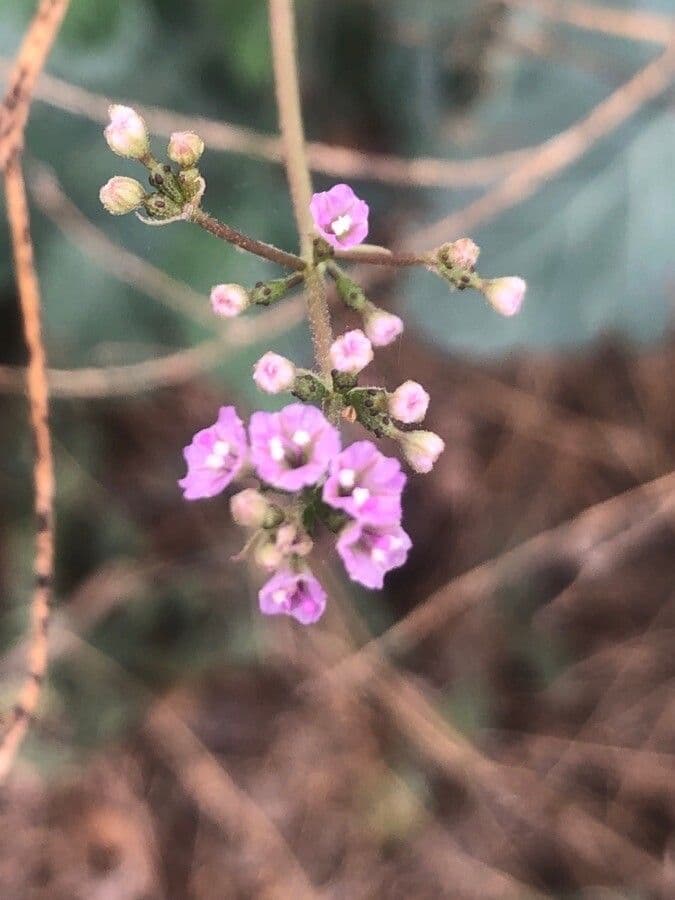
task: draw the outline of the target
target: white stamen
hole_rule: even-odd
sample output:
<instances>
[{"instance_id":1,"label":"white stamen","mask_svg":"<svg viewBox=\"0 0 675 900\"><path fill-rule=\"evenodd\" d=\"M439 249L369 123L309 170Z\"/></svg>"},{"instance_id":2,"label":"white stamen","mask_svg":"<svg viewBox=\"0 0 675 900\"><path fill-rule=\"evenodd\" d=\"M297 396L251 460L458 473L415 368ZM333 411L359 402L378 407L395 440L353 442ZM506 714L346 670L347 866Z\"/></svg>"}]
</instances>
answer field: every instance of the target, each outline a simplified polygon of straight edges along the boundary
<instances>
[{"instance_id":1,"label":"white stamen","mask_svg":"<svg viewBox=\"0 0 675 900\"><path fill-rule=\"evenodd\" d=\"M293 443L301 447L305 447L310 443L311 439L311 435L305 430L298 430L293 434L292 439Z\"/></svg>"},{"instance_id":2,"label":"white stamen","mask_svg":"<svg viewBox=\"0 0 675 900\"><path fill-rule=\"evenodd\" d=\"M282 441L277 435L269 440L269 449L272 459L278 462L284 459L285 453Z\"/></svg>"},{"instance_id":3,"label":"white stamen","mask_svg":"<svg viewBox=\"0 0 675 900\"><path fill-rule=\"evenodd\" d=\"M213 453L222 457L226 457L230 452L230 444L221 440L219 440L214 443L213 449Z\"/></svg>"},{"instance_id":4,"label":"white stamen","mask_svg":"<svg viewBox=\"0 0 675 900\"><path fill-rule=\"evenodd\" d=\"M352 225L352 219L349 214L345 214L332 221L330 227L333 233L338 237L344 236L350 229Z\"/></svg>"},{"instance_id":5,"label":"white stamen","mask_svg":"<svg viewBox=\"0 0 675 900\"><path fill-rule=\"evenodd\" d=\"M356 475L355 471L352 469L343 469L339 472L338 481L341 487L348 490L354 487Z\"/></svg>"},{"instance_id":6,"label":"white stamen","mask_svg":"<svg viewBox=\"0 0 675 900\"><path fill-rule=\"evenodd\" d=\"M370 491L366 488L361 487L357 487L352 491L352 496L357 507L361 507L367 502L371 495Z\"/></svg>"},{"instance_id":7,"label":"white stamen","mask_svg":"<svg viewBox=\"0 0 675 900\"><path fill-rule=\"evenodd\" d=\"M374 547L371 552L371 558L374 563L385 563L387 559L387 554L380 548Z\"/></svg>"},{"instance_id":8,"label":"white stamen","mask_svg":"<svg viewBox=\"0 0 675 900\"><path fill-rule=\"evenodd\" d=\"M287 592L282 589L278 589L273 592L272 597L274 603L279 606L285 603L287 599Z\"/></svg>"},{"instance_id":9,"label":"white stamen","mask_svg":"<svg viewBox=\"0 0 675 900\"><path fill-rule=\"evenodd\" d=\"M224 463L224 457L217 453L211 453L206 457L205 464L207 468L217 470L223 467Z\"/></svg>"}]
</instances>

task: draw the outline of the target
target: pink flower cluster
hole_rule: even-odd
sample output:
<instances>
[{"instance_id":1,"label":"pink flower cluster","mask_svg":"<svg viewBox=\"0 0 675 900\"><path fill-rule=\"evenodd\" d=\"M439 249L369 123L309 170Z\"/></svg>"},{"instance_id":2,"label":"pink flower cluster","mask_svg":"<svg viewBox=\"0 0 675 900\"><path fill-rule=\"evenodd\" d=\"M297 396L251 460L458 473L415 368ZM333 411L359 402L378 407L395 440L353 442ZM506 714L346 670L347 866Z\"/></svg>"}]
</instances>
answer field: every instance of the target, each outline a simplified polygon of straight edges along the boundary
<instances>
[{"instance_id":1,"label":"pink flower cluster","mask_svg":"<svg viewBox=\"0 0 675 900\"><path fill-rule=\"evenodd\" d=\"M397 459L385 457L371 441L359 441L341 451L340 433L317 408L294 402L276 413L259 411L252 414L247 432L233 407L222 407L215 424L197 433L183 452L189 471L179 483L187 500L213 497L225 490L234 480L248 474L258 477L259 489L247 488L232 498L232 512L237 523L260 530L256 555L257 562L275 572L259 593L260 610L267 615L288 614L304 624L316 621L325 610L326 594L303 560L313 544L304 524L304 511L287 499L299 494L307 508L313 508L319 517L338 524L336 547L351 579L369 588L382 588L385 573L404 564L412 542L401 526L402 509L401 498L406 479Z\"/></svg>"}]
</instances>

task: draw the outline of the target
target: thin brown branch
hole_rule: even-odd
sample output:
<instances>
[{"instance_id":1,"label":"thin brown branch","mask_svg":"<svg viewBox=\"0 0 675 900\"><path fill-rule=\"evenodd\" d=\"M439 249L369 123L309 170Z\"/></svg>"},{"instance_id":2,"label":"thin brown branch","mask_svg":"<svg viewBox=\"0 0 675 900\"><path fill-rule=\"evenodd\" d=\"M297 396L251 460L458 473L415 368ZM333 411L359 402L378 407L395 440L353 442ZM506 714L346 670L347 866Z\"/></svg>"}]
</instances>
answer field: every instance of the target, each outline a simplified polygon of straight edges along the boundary
<instances>
[{"instance_id":1,"label":"thin brown branch","mask_svg":"<svg viewBox=\"0 0 675 900\"><path fill-rule=\"evenodd\" d=\"M306 262L298 256L287 252L267 243L259 241L216 219L201 209L197 209L191 217L191 221L218 238L234 245L246 251L275 263L283 267L299 271L305 270Z\"/></svg>"},{"instance_id":2,"label":"thin brown branch","mask_svg":"<svg viewBox=\"0 0 675 900\"><path fill-rule=\"evenodd\" d=\"M0 170L4 170L12 157L23 150L24 132L29 113L31 100L37 79L41 72L69 5L69 0L41 0L38 8L27 31L9 75L8 88L0 108Z\"/></svg>"},{"instance_id":3,"label":"thin brown branch","mask_svg":"<svg viewBox=\"0 0 675 900\"><path fill-rule=\"evenodd\" d=\"M29 402L31 427L35 438L34 491L34 504L37 526L34 566L35 585L30 606L30 641L28 649L28 671L11 719L0 741L0 783L6 778L37 707L48 664L48 628L54 569L54 474L49 421L49 408L46 357L42 336L40 293L34 262L27 201L18 151L9 160L5 168L5 191L18 290L29 357L26 382Z\"/></svg>"},{"instance_id":4,"label":"thin brown branch","mask_svg":"<svg viewBox=\"0 0 675 900\"><path fill-rule=\"evenodd\" d=\"M596 31L605 34L641 42L649 42L661 45L667 45L675 33L675 20L670 16L639 9L627 10L568 0L506 0L510 6L536 13L538 15L585 30Z\"/></svg>"},{"instance_id":5,"label":"thin brown branch","mask_svg":"<svg viewBox=\"0 0 675 900\"><path fill-rule=\"evenodd\" d=\"M334 146L319 142L308 142L307 147L308 162L313 171L343 179L355 179L426 188L450 188L482 185L494 181L527 156L533 147L465 160L446 160L428 157L404 159L385 154L364 153L351 148ZM185 115L168 109L141 105L134 100L133 105L143 117L152 133L167 138L175 130L193 130L198 132L211 150L234 153L277 164L282 163L284 158L281 139L277 136L258 132L247 128L203 117ZM107 124L108 108L113 100L44 73L38 82L34 98L58 109L100 124ZM0 58L0 75L9 68L7 61Z\"/></svg>"},{"instance_id":6,"label":"thin brown branch","mask_svg":"<svg viewBox=\"0 0 675 900\"><path fill-rule=\"evenodd\" d=\"M324 277L313 265L313 224L310 211L312 188L306 154L297 65L297 54L293 0L269 0L268 6L277 107L284 148L286 170L300 242L301 253L307 264L306 285L307 311L317 365L325 375L331 372L329 349L332 343L332 331Z\"/></svg>"},{"instance_id":7,"label":"thin brown branch","mask_svg":"<svg viewBox=\"0 0 675 900\"><path fill-rule=\"evenodd\" d=\"M46 355L43 341L40 290L35 266L28 205L21 161L24 131L28 116L33 88L55 38L68 6L68 0L43 0L34 17L18 53L7 93L0 109L0 168L3 172L8 220L25 339L28 350L28 364L26 378L31 427L35 443L34 481L34 505L37 527L34 561L35 585L30 605L30 637L27 673L9 722L0 739L0 783L7 777L37 708L48 663L48 627L54 575L54 503L55 481L49 421L49 398Z\"/></svg>"}]
</instances>

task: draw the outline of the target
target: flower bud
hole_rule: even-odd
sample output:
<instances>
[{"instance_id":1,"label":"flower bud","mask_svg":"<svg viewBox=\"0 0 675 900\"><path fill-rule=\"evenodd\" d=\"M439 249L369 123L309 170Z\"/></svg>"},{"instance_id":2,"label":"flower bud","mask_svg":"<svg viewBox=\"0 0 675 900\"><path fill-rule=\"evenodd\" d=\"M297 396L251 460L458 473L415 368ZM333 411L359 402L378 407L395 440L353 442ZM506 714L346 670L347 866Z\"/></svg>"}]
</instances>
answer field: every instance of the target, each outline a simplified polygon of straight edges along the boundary
<instances>
[{"instance_id":1,"label":"flower bud","mask_svg":"<svg viewBox=\"0 0 675 900\"><path fill-rule=\"evenodd\" d=\"M439 456L443 452L445 445L443 441L437 434L427 431L416 430L411 432L399 432L397 436L406 459L414 471L423 474L430 472Z\"/></svg>"},{"instance_id":2,"label":"flower bud","mask_svg":"<svg viewBox=\"0 0 675 900\"><path fill-rule=\"evenodd\" d=\"M372 361L374 355L371 342L359 328L346 333L335 340L331 346L329 353L332 367L336 372L356 375Z\"/></svg>"},{"instance_id":3,"label":"flower bud","mask_svg":"<svg viewBox=\"0 0 675 900\"><path fill-rule=\"evenodd\" d=\"M263 355L254 366L253 379L260 390L269 394L276 394L290 390L294 383L296 375L296 368L290 360L280 355L270 351Z\"/></svg>"},{"instance_id":4,"label":"flower bud","mask_svg":"<svg viewBox=\"0 0 675 900\"><path fill-rule=\"evenodd\" d=\"M195 166L201 157L204 150L204 142L197 134L191 131L185 131L183 132L175 132L171 134L168 146L168 155L170 159L178 164L183 168L189 168Z\"/></svg>"},{"instance_id":5,"label":"flower bud","mask_svg":"<svg viewBox=\"0 0 675 900\"><path fill-rule=\"evenodd\" d=\"M408 380L399 386L388 398L388 410L391 416L398 421L407 424L419 422L423 420L426 414L430 400L429 395L420 384L412 380Z\"/></svg>"},{"instance_id":6,"label":"flower bud","mask_svg":"<svg viewBox=\"0 0 675 900\"><path fill-rule=\"evenodd\" d=\"M521 307L527 288L526 282L519 277L508 276L484 281L482 287L483 292L490 303L496 311L505 316L512 316L518 313Z\"/></svg>"},{"instance_id":7,"label":"flower bud","mask_svg":"<svg viewBox=\"0 0 675 900\"><path fill-rule=\"evenodd\" d=\"M273 508L266 498L257 490L249 488L234 495L230 500L230 509L233 520L239 525L246 528L260 528L266 525Z\"/></svg>"},{"instance_id":8,"label":"flower bud","mask_svg":"<svg viewBox=\"0 0 675 900\"><path fill-rule=\"evenodd\" d=\"M372 304L367 304L364 316L364 329L373 346L383 347L392 343L403 332L403 323L400 318L377 307Z\"/></svg>"},{"instance_id":9,"label":"flower bud","mask_svg":"<svg viewBox=\"0 0 675 900\"><path fill-rule=\"evenodd\" d=\"M99 195L100 201L107 211L113 215L123 215L131 212L140 206L145 197L146 193L142 185L134 179L122 176L114 176L100 190Z\"/></svg>"},{"instance_id":10,"label":"flower bud","mask_svg":"<svg viewBox=\"0 0 675 900\"><path fill-rule=\"evenodd\" d=\"M360 285L341 271L336 266L329 270L335 281L336 289L341 299L347 306L355 311L360 312L365 309L368 302L364 292Z\"/></svg>"},{"instance_id":11,"label":"flower bud","mask_svg":"<svg viewBox=\"0 0 675 900\"><path fill-rule=\"evenodd\" d=\"M470 238L462 238L454 242L442 245L439 249L439 257L444 264L449 266L468 270L472 270L475 266L479 257L480 249Z\"/></svg>"},{"instance_id":12,"label":"flower bud","mask_svg":"<svg viewBox=\"0 0 675 900\"><path fill-rule=\"evenodd\" d=\"M267 306L285 297L291 289L301 283L303 279L302 274L295 272L290 275L262 282L258 282L252 290L250 296L251 303Z\"/></svg>"},{"instance_id":13,"label":"flower bud","mask_svg":"<svg viewBox=\"0 0 675 900\"><path fill-rule=\"evenodd\" d=\"M243 287L237 284L218 284L211 289L210 296L211 304L215 314L219 316L228 318L237 316L241 313L248 307L250 300L248 293Z\"/></svg>"},{"instance_id":14,"label":"flower bud","mask_svg":"<svg viewBox=\"0 0 675 900\"><path fill-rule=\"evenodd\" d=\"M256 564L268 571L273 571L280 567L284 559L284 553L277 546L275 541L268 540L257 545L253 553L253 557Z\"/></svg>"},{"instance_id":15,"label":"flower bud","mask_svg":"<svg viewBox=\"0 0 675 900\"><path fill-rule=\"evenodd\" d=\"M110 124L104 129L104 135L110 149L115 153L123 157L141 160L149 154L149 139L147 130L144 120L131 107L115 104L109 107Z\"/></svg>"}]
</instances>

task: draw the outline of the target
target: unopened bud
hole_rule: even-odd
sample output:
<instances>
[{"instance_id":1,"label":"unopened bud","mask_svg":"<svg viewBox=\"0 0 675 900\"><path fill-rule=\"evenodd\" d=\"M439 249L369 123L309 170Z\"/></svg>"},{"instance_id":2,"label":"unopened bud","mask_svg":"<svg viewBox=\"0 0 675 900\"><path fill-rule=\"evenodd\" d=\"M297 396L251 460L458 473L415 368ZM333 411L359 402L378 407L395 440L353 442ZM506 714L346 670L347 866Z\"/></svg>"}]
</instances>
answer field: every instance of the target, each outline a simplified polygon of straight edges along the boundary
<instances>
[{"instance_id":1,"label":"unopened bud","mask_svg":"<svg viewBox=\"0 0 675 900\"><path fill-rule=\"evenodd\" d=\"M149 139L147 130L144 120L131 107L115 104L109 107L110 124L104 129L104 135L110 149L115 153L123 157L141 160L149 154Z\"/></svg>"},{"instance_id":2,"label":"unopened bud","mask_svg":"<svg viewBox=\"0 0 675 900\"><path fill-rule=\"evenodd\" d=\"M505 316L512 316L518 313L521 308L527 287L526 283L521 277L509 276L483 281L482 288L483 292L490 303L496 311Z\"/></svg>"},{"instance_id":3,"label":"unopened bud","mask_svg":"<svg viewBox=\"0 0 675 900\"><path fill-rule=\"evenodd\" d=\"M210 298L212 307L215 314L219 316L229 318L237 316L245 310L250 303L249 293L240 285L236 284L218 284L213 287L210 293Z\"/></svg>"},{"instance_id":4,"label":"unopened bud","mask_svg":"<svg viewBox=\"0 0 675 900\"><path fill-rule=\"evenodd\" d=\"M448 266L462 269L471 270L475 267L480 253L480 249L471 238L462 238L454 242L445 244L440 247L438 253L440 261Z\"/></svg>"},{"instance_id":5,"label":"unopened bud","mask_svg":"<svg viewBox=\"0 0 675 900\"><path fill-rule=\"evenodd\" d=\"M397 437L400 442L402 450L406 459L415 472L423 474L430 472L445 446L443 440L434 432L417 430L410 432L398 432Z\"/></svg>"},{"instance_id":6,"label":"unopened bud","mask_svg":"<svg viewBox=\"0 0 675 900\"><path fill-rule=\"evenodd\" d=\"M374 355L371 342L360 329L355 329L344 334L336 339L331 346L329 352L332 367L336 372L352 375L356 375L372 361Z\"/></svg>"},{"instance_id":7,"label":"unopened bud","mask_svg":"<svg viewBox=\"0 0 675 900\"><path fill-rule=\"evenodd\" d=\"M138 208L145 198L145 191L142 185L135 179L123 176L114 176L100 189L99 196L101 202L107 211L113 215L121 215L129 213Z\"/></svg>"},{"instance_id":8,"label":"unopened bud","mask_svg":"<svg viewBox=\"0 0 675 900\"><path fill-rule=\"evenodd\" d=\"M355 311L360 312L364 309L368 301L364 292L360 285L341 271L337 266L333 266L329 270L335 281L336 289L341 299L347 306Z\"/></svg>"},{"instance_id":9,"label":"unopened bud","mask_svg":"<svg viewBox=\"0 0 675 900\"><path fill-rule=\"evenodd\" d=\"M402 333L404 325L401 319L397 316L368 303L364 316L364 331L374 347L383 347L389 345Z\"/></svg>"},{"instance_id":10,"label":"unopened bud","mask_svg":"<svg viewBox=\"0 0 675 900\"><path fill-rule=\"evenodd\" d=\"M429 395L420 384L412 380L408 380L399 386L388 398L388 410L394 419L405 424L417 423L423 420L426 414L430 400Z\"/></svg>"},{"instance_id":11,"label":"unopened bud","mask_svg":"<svg viewBox=\"0 0 675 900\"><path fill-rule=\"evenodd\" d=\"M296 367L291 361L280 355L270 351L264 354L254 366L253 379L259 389L269 394L276 394L290 390L294 383L296 376Z\"/></svg>"},{"instance_id":12,"label":"unopened bud","mask_svg":"<svg viewBox=\"0 0 675 900\"><path fill-rule=\"evenodd\" d=\"M233 520L239 525L246 528L252 528L271 527L279 522L278 513L274 515L275 509L261 493L253 488L249 488L242 491L233 496L230 501L230 508Z\"/></svg>"},{"instance_id":13,"label":"unopened bud","mask_svg":"<svg viewBox=\"0 0 675 900\"><path fill-rule=\"evenodd\" d=\"M168 146L168 155L170 159L178 164L183 168L189 168L195 166L203 154L204 148L204 142L197 134L191 131L185 131L183 132L175 132L171 134Z\"/></svg>"}]
</instances>

